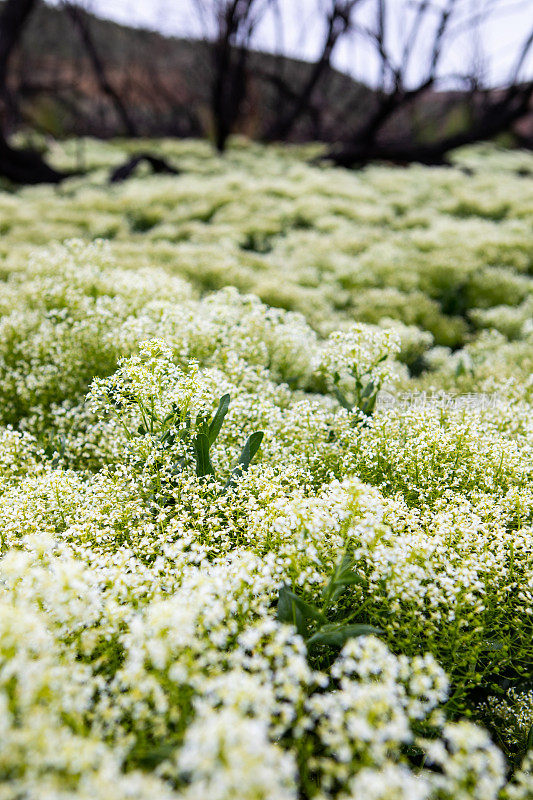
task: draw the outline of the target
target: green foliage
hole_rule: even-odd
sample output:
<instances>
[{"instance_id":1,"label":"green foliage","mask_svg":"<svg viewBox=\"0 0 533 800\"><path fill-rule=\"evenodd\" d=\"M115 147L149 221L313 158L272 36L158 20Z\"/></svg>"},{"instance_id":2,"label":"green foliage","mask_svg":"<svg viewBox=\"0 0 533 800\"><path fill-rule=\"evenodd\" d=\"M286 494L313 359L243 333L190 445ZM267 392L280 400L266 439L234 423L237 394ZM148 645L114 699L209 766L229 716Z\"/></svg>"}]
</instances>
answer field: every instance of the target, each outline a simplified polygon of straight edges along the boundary
<instances>
[{"instance_id":1,"label":"green foliage","mask_svg":"<svg viewBox=\"0 0 533 800\"><path fill-rule=\"evenodd\" d=\"M155 409L153 397L149 398L150 403L144 402L139 395L129 392L123 388L119 400L116 389L112 387L107 393L107 398L116 410L131 442L131 435L121 413L124 407L124 398L137 408L143 422L137 428L138 436L149 437L157 449L163 450L170 457L166 467L173 479L179 480L181 473L186 472L192 454L195 474L199 479L212 479L216 485L221 483L212 464L210 453L218 438L230 405L230 395L226 394L221 397L217 408L211 419L209 414L199 413L193 419L186 404L173 403L169 412L162 417ZM260 447L264 436L263 431L256 431L248 437L242 449L237 463L220 491L225 492L235 487L239 479L248 469ZM142 471L152 456L149 452L145 458L135 462L136 468ZM159 501L159 505L175 505L174 497L170 494ZM158 474L159 496L165 479ZM157 468L159 462L157 457L154 462Z\"/></svg>"},{"instance_id":2,"label":"green foliage","mask_svg":"<svg viewBox=\"0 0 533 800\"><path fill-rule=\"evenodd\" d=\"M435 800L528 800L533 794L531 762L532 691L533 389L530 190L517 171L530 167L531 154L475 149L455 156L474 171L370 168L354 175L305 165L296 151L237 144L223 161L212 158L201 142L154 144L184 168L179 181L157 175L103 191L106 170L130 144L88 142L86 155L95 173L52 191L43 186L0 196L3 223L0 309L0 773L9 797L130 798L172 800L349 800L369 797ZM35 245L75 234L91 238L113 230L113 243L73 241L36 250ZM242 249L247 233L268 238L269 253ZM132 211L155 222L143 231L131 232ZM69 158L69 143L55 148L57 161Z\"/></svg>"},{"instance_id":3,"label":"green foliage","mask_svg":"<svg viewBox=\"0 0 533 800\"><path fill-rule=\"evenodd\" d=\"M348 400L344 393L340 390L339 385L341 378L337 371L334 375L334 392L337 399L343 408L351 412L357 409L366 417L371 416L374 411L380 387L380 381L373 378L369 370L361 375L355 368L350 372L354 382L353 395L353 400ZM387 354L378 359L378 364L387 359Z\"/></svg>"},{"instance_id":4,"label":"green foliage","mask_svg":"<svg viewBox=\"0 0 533 800\"><path fill-rule=\"evenodd\" d=\"M355 561L349 556L345 554L332 574L323 590L320 608L304 600L287 586L281 587L277 605L277 619L281 622L292 624L304 640L312 657L316 648L326 647L336 649L342 648L349 639L356 637L382 633L380 629L368 624L352 622L358 612L338 615L337 602L348 587L361 582L361 578L353 569ZM327 621L334 615L334 621Z\"/></svg>"}]
</instances>

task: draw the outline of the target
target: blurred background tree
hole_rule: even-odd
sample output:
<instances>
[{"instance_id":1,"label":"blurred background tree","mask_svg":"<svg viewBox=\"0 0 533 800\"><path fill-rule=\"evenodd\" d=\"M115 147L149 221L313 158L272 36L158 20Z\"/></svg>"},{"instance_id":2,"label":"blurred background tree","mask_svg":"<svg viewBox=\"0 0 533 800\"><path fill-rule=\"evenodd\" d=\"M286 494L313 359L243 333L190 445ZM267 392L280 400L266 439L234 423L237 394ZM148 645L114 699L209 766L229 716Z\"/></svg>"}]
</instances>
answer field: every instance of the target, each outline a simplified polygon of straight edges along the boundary
<instances>
[{"instance_id":1,"label":"blurred background tree","mask_svg":"<svg viewBox=\"0 0 533 800\"><path fill-rule=\"evenodd\" d=\"M450 150L463 144L505 136L507 143L533 146L533 4L526 0L300 0L300 19L288 13L287 0L184 0L190 20L178 36L164 35L171 29L162 13L156 32L96 17L96 4L59 0L52 5L39 0L3 0L0 4L0 172L18 182L62 179L34 152L15 150L9 143L11 134L21 129L37 131L48 136L209 137L222 153L231 134L243 134L262 141L325 142L325 157L342 166L357 166L373 160L443 164ZM516 31L512 44L506 43L506 69L494 69L500 55L486 33L512 17Z\"/></svg>"},{"instance_id":2,"label":"blurred background tree","mask_svg":"<svg viewBox=\"0 0 533 800\"><path fill-rule=\"evenodd\" d=\"M17 150L10 146L7 136L9 131L15 125L19 115L18 92L13 90L8 80L10 66L14 50L16 49L29 18L35 7L36 0L4 0L0 9L0 174L17 183L59 182L62 178L61 174L48 166L37 152L29 150Z\"/></svg>"}]
</instances>

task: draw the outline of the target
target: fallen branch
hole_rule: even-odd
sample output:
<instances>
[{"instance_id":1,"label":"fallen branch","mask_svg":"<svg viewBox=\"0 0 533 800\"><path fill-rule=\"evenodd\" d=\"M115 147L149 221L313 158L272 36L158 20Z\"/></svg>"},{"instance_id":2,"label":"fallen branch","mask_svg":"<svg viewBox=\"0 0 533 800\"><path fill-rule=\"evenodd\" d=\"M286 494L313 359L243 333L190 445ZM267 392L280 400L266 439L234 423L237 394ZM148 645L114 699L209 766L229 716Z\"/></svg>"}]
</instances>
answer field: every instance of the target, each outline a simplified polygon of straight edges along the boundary
<instances>
[{"instance_id":1,"label":"fallen branch","mask_svg":"<svg viewBox=\"0 0 533 800\"><path fill-rule=\"evenodd\" d=\"M135 171L140 163L144 162L148 163L154 173L161 174L165 173L168 174L179 175L181 171L169 164L164 158L154 156L149 153L141 153L132 157L122 165L111 172L109 179L109 183L116 183L121 182L129 178Z\"/></svg>"},{"instance_id":2,"label":"fallen branch","mask_svg":"<svg viewBox=\"0 0 533 800\"><path fill-rule=\"evenodd\" d=\"M72 173L61 172L48 165L37 151L29 149L15 149L10 146L4 137L0 135L0 175L17 184L30 185L35 185L43 183L59 184Z\"/></svg>"}]
</instances>

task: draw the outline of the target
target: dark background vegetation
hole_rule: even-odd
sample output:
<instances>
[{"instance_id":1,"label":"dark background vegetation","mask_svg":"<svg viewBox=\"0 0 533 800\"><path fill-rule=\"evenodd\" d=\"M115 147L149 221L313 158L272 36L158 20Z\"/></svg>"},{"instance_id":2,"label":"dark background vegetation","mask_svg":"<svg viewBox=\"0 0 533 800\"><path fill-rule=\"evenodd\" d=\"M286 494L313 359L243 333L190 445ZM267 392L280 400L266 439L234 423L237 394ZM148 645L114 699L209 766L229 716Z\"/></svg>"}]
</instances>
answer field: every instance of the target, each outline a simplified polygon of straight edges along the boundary
<instances>
[{"instance_id":1,"label":"dark background vegetation","mask_svg":"<svg viewBox=\"0 0 533 800\"><path fill-rule=\"evenodd\" d=\"M392 51L387 36L388 0L330 0L322 5L324 38L314 63L256 51L253 35L260 18L277 0L197 0L212 21L204 36L191 40L169 38L154 32L126 27L96 17L67 1L53 8L38 0L1 0L0 11L0 173L16 182L60 181L64 176L48 167L37 153L21 152L10 145L10 136L20 128L51 136L208 137L222 153L231 134L238 133L263 141L324 141L327 159L344 166L357 166L371 161L445 163L448 151L463 144L500 137L509 145L533 146L533 82L524 78L521 70L533 46L533 31L526 30L517 50L511 72L501 86L487 86L473 66L455 78L451 89L441 73L442 52L455 34L454 22L464 0L442 0L438 4L415 0L416 13L406 31L400 61ZM378 84L370 88L331 67L332 53L345 36L357 34L373 47L380 67ZM370 5L372 26L358 29L358 7ZM416 82L407 79L413 59L420 61L423 43L424 63L419 63ZM461 17L473 29L484 20Z\"/></svg>"}]
</instances>

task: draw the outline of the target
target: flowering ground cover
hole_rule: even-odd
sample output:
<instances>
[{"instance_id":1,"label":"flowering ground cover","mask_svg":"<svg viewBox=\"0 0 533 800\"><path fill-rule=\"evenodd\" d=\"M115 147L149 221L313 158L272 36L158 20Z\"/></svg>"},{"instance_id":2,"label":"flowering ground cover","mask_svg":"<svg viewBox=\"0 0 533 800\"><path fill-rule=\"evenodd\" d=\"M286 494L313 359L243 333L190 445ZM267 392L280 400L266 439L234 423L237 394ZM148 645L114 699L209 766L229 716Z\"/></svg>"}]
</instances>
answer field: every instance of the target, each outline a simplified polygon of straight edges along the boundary
<instances>
[{"instance_id":1,"label":"flowering ground cover","mask_svg":"<svg viewBox=\"0 0 533 800\"><path fill-rule=\"evenodd\" d=\"M533 234L533 155L479 147L458 153L450 169L372 167L353 174L304 162L311 150L264 148L236 142L224 161L212 156L204 144L163 142L157 146L183 170L178 177L142 176L109 188L105 170L120 161L129 143L85 143L89 173L60 187L0 191L0 423L0 799L347 800L526 800L533 797ZM67 142L55 151L56 163L69 166L74 146Z\"/></svg>"}]
</instances>

